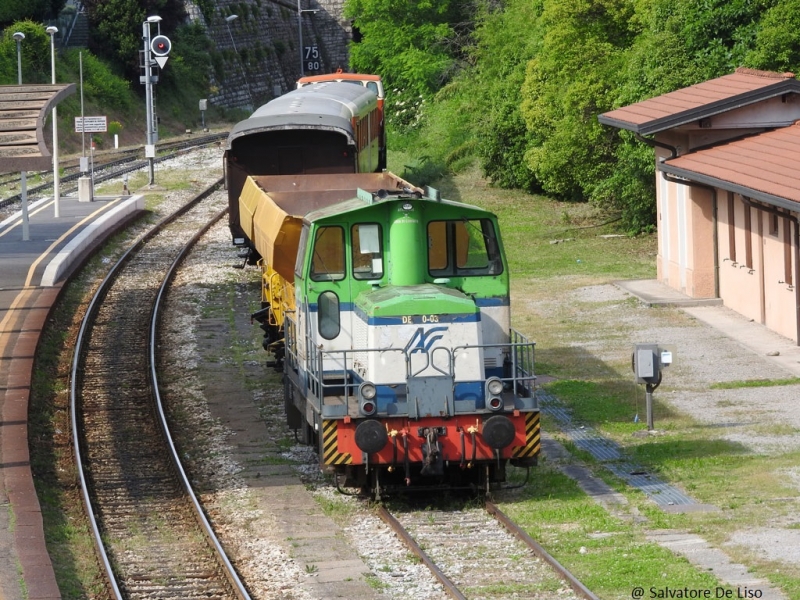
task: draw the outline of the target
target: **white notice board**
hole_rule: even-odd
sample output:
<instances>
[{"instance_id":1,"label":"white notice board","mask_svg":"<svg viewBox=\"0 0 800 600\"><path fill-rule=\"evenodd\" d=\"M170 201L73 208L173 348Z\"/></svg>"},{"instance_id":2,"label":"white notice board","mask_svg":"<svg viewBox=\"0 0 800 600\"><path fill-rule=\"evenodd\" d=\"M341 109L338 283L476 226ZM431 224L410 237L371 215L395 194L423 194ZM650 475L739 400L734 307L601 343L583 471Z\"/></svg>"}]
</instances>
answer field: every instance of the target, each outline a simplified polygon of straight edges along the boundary
<instances>
[{"instance_id":1,"label":"white notice board","mask_svg":"<svg viewBox=\"0 0 800 600\"><path fill-rule=\"evenodd\" d=\"M92 132L107 132L107 116L90 116L88 117L75 117L75 133Z\"/></svg>"}]
</instances>

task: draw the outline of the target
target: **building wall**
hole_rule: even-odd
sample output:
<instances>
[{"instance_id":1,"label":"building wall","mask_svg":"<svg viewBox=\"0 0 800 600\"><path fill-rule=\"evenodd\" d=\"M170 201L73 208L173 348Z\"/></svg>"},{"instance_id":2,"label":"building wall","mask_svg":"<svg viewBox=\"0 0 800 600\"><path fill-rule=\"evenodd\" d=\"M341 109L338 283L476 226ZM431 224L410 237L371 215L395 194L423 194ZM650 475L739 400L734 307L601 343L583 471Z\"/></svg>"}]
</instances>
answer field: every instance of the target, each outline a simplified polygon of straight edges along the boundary
<instances>
[{"instance_id":1,"label":"building wall","mask_svg":"<svg viewBox=\"0 0 800 600\"><path fill-rule=\"evenodd\" d=\"M658 252L657 259L657 277L663 283L692 297L701 298L716 298L713 235L713 193L707 188L682 184L667 180L662 173L657 171L658 180L657 191ZM659 161L671 155L666 149L657 148L655 160Z\"/></svg>"},{"instance_id":2,"label":"building wall","mask_svg":"<svg viewBox=\"0 0 800 600\"><path fill-rule=\"evenodd\" d=\"M796 304L797 300L796 255L793 250L794 224L787 218L777 218L778 231L773 233L771 225L772 215L762 213L763 229L763 244L764 266L763 273L765 324L768 328L797 341L797 325Z\"/></svg>"},{"instance_id":3,"label":"building wall","mask_svg":"<svg viewBox=\"0 0 800 600\"><path fill-rule=\"evenodd\" d=\"M739 196L720 190L718 208L718 231L720 266L719 272L720 286L720 296L726 306L743 315L760 323L764 323L763 284L763 256L759 230L759 216L756 211L744 205ZM747 212L750 216L750 233L746 232L744 225ZM750 250L748 259L748 242Z\"/></svg>"},{"instance_id":4,"label":"building wall","mask_svg":"<svg viewBox=\"0 0 800 600\"><path fill-rule=\"evenodd\" d=\"M667 180L662 172L657 171L657 212L658 234L657 277L659 281L693 298L713 298L719 295L724 305L786 337L798 341L797 324L797 279L794 224L791 219L780 217L776 219L769 213L747 205L739 195L690 183L685 184ZM686 144L687 140L673 133L668 139L673 147ZM670 151L660 147L655 150L658 163L670 156ZM716 226L714 219L716 203Z\"/></svg>"},{"instance_id":5,"label":"building wall","mask_svg":"<svg viewBox=\"0 0 800 600\"><path fill-rule=\"evenodd\" d=\"M277 0L217 0L214 14L204 16L193 2L186 0L186 7L191 20L202 23L216 48L211 53L216 66L211 75L211 89L207 98L211 104L229 108L255 109L273 98L294 88L296 80L301 76L300 23L302 23L302 45L318 47L318 70L309 70L304 62L304 74L333 72L339 68L347 71L349 61L348 46L352 33L351 23L343 17L344 0ZM237 19L229 23L224 18L232 13L238 14ZM298 20L298 3L304 11L316 10L314 14L305 11Z\"/></svg>"}]
</instances>

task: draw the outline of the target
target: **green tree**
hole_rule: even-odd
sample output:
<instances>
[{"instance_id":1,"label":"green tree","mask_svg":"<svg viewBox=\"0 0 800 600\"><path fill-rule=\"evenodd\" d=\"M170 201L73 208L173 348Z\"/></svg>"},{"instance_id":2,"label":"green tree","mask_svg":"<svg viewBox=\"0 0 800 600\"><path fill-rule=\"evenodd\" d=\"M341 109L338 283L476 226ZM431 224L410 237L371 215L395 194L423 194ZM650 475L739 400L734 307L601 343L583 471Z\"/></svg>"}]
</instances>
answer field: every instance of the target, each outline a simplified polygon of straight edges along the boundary
<instances>
[{"instance_id":1,"label":"green tree","mask_svg":"<svg viewBox=\"0 0 800 600\"><path fill-rule=\"evenodd\" d=\"M179 0L84 0L92 31L90 50L97 56L110 60L112 64L119 65L122 72L132 79L138 79L140 58L139 53L142 47L143 24L147 17L156 15L161 17L160 28L161 33L169 36L181 25L185 23L187 17L183 2ZM154 25L152 29L153 35L159 28Z\"/></svg>"},{"instance_id":2,"label":"green tree","mask_svg":"<svg viewBox=\"0 0 800 600\"><path fill-rule=\"evenodd\" d=\"M617 86L618 74L623 64L624 50L636 33L631 4L624 0L550 0L545 2L538 25L544 33L540 50L528 64L522 91L522 113L531 138L531 143L526 154L526 161L544 191L562 199L583 200L590 197L599 177L607 172L610 155L609 132L598 123L596 115L610 107L609 92Z\"/></svg>"},{"instance_id":3,"label":"green tree","mask_svg":"<svg viewBox=\"0 0 800 600\"><path fill-rule=\"evenodd\" d=\"M38 22L55 19L60 11L66 5L66 0L3 0L0 4L0 30L11 25L13 22L28 20Z\"/></svg>"},{"instance_id":4,"label":"green tree","mask_svg":"<svg viewBox=\"0 0 800 600\"><path fill-rule=\"evenodd\" d=\"M22 72L24 84L51 82L51 67L50 38L42 24L28 20L13 23L3 31L0 37L0 84L9 85L17 84L18 80L17 64L17 47L16 42L12 37L15 32L21 32L26 36L20 45L20 53L22 60Z\"/></svg>"},{"instance_id":5,"label":"green tree","mask_svg":"<svg viewBox=\"0 0 800 600\"><path fill-rule=\"evenodd\" d=\"M416 123L421 100L430 99L436 91L446 84L453 76L472 22L469 17L475 9L472 3L455 0L346 0L345 15L353 20L354 40L350 45L350 66L354 71L381 74L387 89L389 116L402 126Z\"/></svg>"},{"instance_id":6,"label":"green tree","mask_svg":"<svg viewBox=\"0 0 800 600\"><path fill-rule=\"evenodd\" d=\"M633 20L638 23L639 32L625 51L616 83L609 91L606 110L624 106L729 73L742 64L754 42L763 14L771 0L711 0L701 3L691 0L645 0L637 3ZM607 141L606 166L595 171L597 179L587 190L592 201L608 210L618 212L626 229L633 232L655 227L655 205L654 160L652 150L627 132L615 131Z\"/></svg>"},{"instance_id":7,"label":"green tree","mask_svg":"<svg viewBox=\"0 0 800 600\"><path fill-rule=\"evenodd\" d=\"M191 127L194 121L199 118L198 100L208 96L210 83L209 76L213 68L211 60L213 45L202 26L196 22L179 27L173 34L173 50L165 67L161 72L158 91L161 97L169 96L175 112L174 116L187 127Z\"/></svg>"},{"instance_id":8,"label":"green tree","mask_svg":"<svg viewBox=\"0 0 800 600\"><path fill-rule=\"evenodd\" d=\"M525 153L532 142L521 112L522 90L527 63L536 56L541 44L543 33L538 27L543 9L543 1L509 0L501 10L487 5L480 15L474 36L477 41L472 51L472 67L462 74L463 79L470 82L470 92L476 99L476 108L471 126L478 141L477 149L484 174L495 184L504 187L540 191L539 186L525 159Z\"/></svg>"},{"instance_id":9,"label":"green tree","mask_svg":"<svg viewBox=\"0 0 800 600\"><path fill-rule=\"evenodd\" d=\"M765 12L759 24L754 45L746 56L745 64L750 67L767 70L800 72L800 0L781 0Z\"/></svg>"}]
</instances>

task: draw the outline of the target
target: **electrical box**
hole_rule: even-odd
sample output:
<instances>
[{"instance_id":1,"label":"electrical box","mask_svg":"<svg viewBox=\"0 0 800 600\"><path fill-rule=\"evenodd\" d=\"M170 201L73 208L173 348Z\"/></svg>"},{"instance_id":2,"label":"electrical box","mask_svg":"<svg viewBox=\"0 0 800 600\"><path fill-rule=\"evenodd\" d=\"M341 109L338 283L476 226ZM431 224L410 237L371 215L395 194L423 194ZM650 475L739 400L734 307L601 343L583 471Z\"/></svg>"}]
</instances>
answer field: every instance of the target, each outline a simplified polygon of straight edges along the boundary
<instances>
[{"instance_id":1,"label":"electrical box","mask_svg":"<svg viewBox=\"0 0 800 600\"><path fill-rule=\"evenodd\" d=\"M635 344L632 356L632 368L636 378L636 383L651 384L658 384L661 379L661 370L672 364L672 352L665 348L661 348L656 344Z\"/></svg>"}]
</instances>

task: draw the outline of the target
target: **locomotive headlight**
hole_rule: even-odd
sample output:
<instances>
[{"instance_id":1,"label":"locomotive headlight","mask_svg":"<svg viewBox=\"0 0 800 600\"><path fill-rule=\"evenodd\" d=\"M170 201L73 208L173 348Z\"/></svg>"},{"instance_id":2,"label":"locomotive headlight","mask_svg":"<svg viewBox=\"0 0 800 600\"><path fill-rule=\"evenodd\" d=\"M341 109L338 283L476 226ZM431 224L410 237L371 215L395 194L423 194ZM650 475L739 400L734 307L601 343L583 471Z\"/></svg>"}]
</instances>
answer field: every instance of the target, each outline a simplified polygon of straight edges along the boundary
<instances>
[{"instance_id":1,"label":"locomotive headlight","mask_svg":"<svg viewBox=\"0 0 800 600\"><path fill-rule=\"evenodd\" d=\"M377 406L375 399L377 392L375 385L370 382L363 382L359 388L359 404L361 413L367 416L371 416L377 412Z\"/></svg>"},{"instance_id":2,"label":"locomotive headlight","mask_svg":"<svg viewBox=\"0 0 800 600\"><path fill-rule=\"evenodd\" d=\"M369 400L373 400L375 397L377 392L376 388L374 384L370 382L363 382L359 389L360 396L364 399Z\"/></svg>"},{"instance_id":3,"label":"locomotive headlight","mask_svg":"<svg viewBox=\"0 0 800 600\"><path fill-rule=\"evenodd\" d=\"M490 378L486 383L486 388L490 395L500 395L503 390L503 383L500 379L496 378Z\"/></svg>"},{"instance_id":4,"label":"locomotive headlight","mask_svg":"<svg viewBox=\"0 0 800 600\"><path fill-rule=\"evenodd\" d=\"M489 409L496 412L503 410L504 404L502 394L504 387L503 381L496 377L492 377L486 381L485 385L486 395L486 403Z\"/></svg>"}]
</instances>

